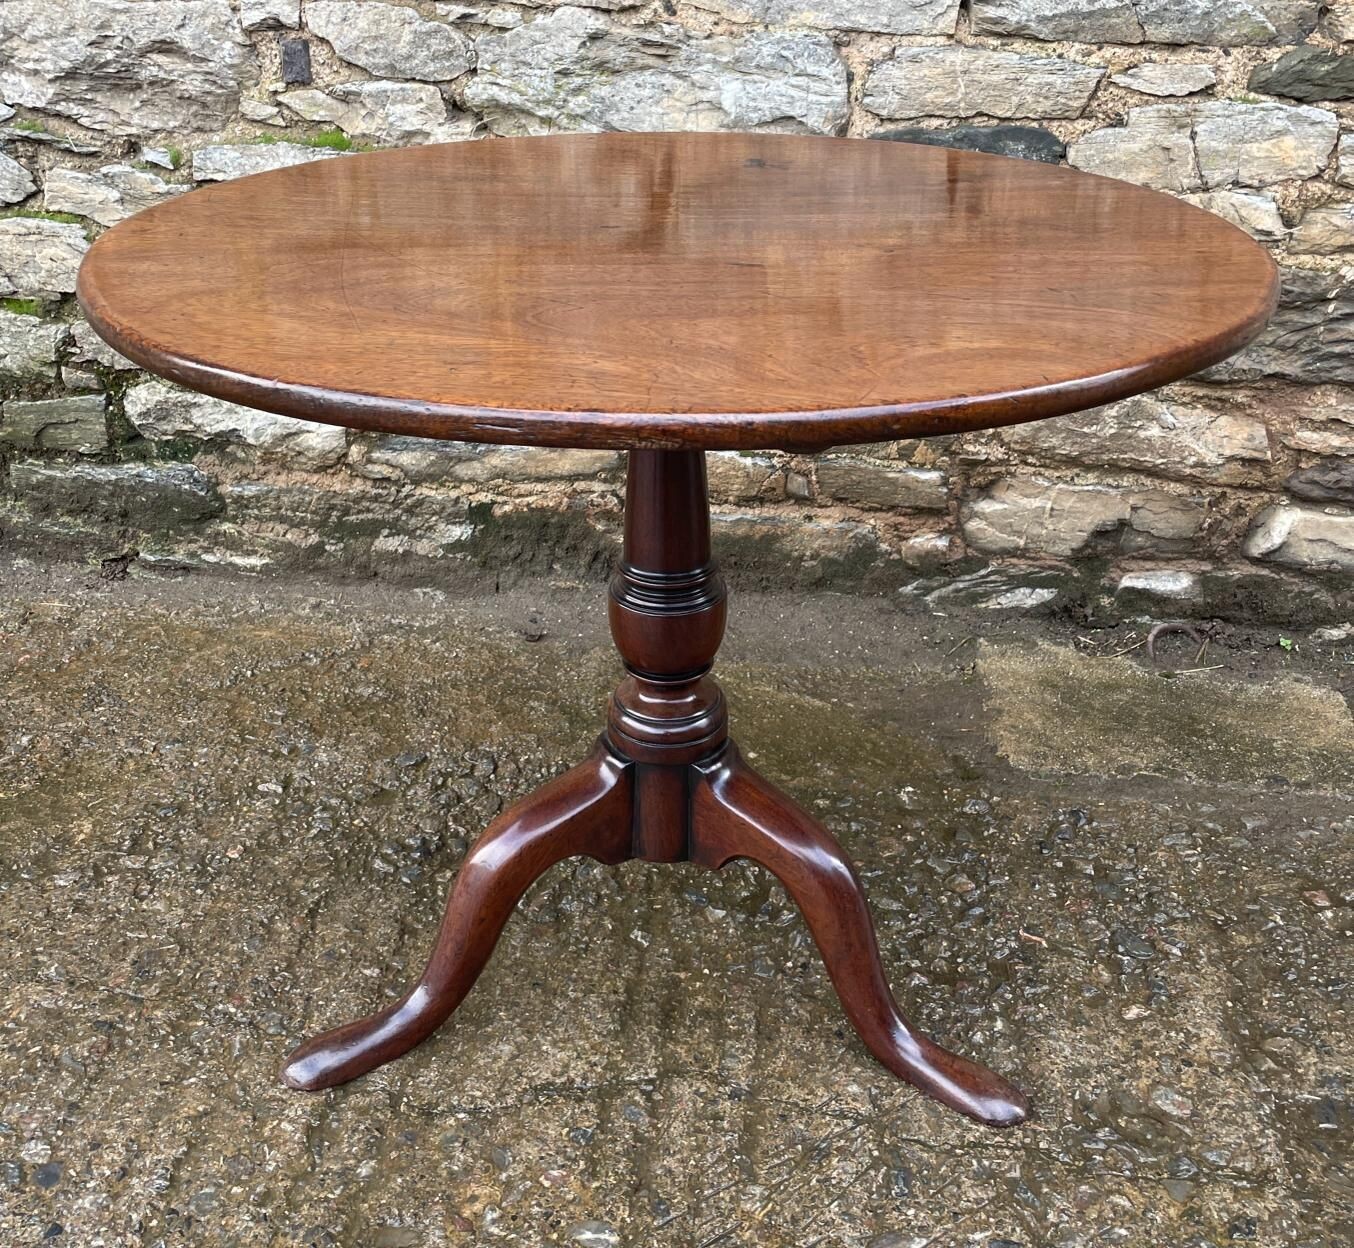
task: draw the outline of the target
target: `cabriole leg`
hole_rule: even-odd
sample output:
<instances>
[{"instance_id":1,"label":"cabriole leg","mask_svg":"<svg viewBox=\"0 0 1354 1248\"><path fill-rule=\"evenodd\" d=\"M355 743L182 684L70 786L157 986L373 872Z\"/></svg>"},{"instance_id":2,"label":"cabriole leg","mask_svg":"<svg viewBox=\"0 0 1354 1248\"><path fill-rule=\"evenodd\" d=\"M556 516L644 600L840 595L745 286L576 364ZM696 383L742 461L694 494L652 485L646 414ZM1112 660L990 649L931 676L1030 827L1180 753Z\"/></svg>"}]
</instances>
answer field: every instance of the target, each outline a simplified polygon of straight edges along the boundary
<instances>
[{"instance_id":1,"label":"cabriole leg","mask_svg":"<svg viewBox=\"0 0 1354 1248\"><path fill-rule=\"evenodd\" d=\"M826 829L747 765L731 742L720 756L695 768L698 778L692 789L693 859L715 870L740 857L759 863L778 877L803 913L847 1015L866 1046L885 1067L936 1100L987 1125L1002 1127L1019 1124L1028 1116L1029 1102L1022 1092L986 1068L940 1047L911 1026L894 1000L886 980L865 895L851 863Z\"/></svg>"},{"instance_id":2,"label":"cabriole leg","mask_svg":"<svg viewBox=\"0 0 1354 1248\"><path fill-rule=\"evenodd\" d=\"M381 1011L322 1034L300 1045L285 1062L281 1078L290 1087L313 1091L342 1084L400 1056L424 1040L443 1023L470 990L489 959L506 922L526 888L549 867L570 856L587 855L611 865L629 858L631 831L631 768L601 744L588 760L512 806L495 821L469 851L450 894L434 949L420 980L399 1002Z\"/></svg>"}]
</instances>

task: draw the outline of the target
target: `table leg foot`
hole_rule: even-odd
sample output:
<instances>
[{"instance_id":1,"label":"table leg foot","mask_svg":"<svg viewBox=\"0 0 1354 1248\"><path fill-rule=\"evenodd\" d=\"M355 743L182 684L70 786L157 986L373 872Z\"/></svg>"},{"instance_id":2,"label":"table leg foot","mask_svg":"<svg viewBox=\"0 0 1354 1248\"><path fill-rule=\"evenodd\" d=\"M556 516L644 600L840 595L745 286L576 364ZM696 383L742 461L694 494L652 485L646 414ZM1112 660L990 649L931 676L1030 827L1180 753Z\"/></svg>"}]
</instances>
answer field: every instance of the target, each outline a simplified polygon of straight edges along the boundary
<instances>
[{"instance_id":1,"label":"table leg foot","mask_svg":"<svg viewBox=\"0 0 1354 1248\"><path fill-rule=\"evenodd\" d=\"M718 757L696 766L692 795L692 859L716 870L737 857L754 861L774 872L800 907L817 944L846 1013L864 1043L886 1068L938 1101L989 1126L1016 1126L1027 1118L1031 1106L1023 1093L992 1071L944 1049L911 1027L895 1002L884 975L872 921L861 884L844 852L826 829L747 765L731 743Z\"/></svg>"},{"instance_id":2,"label":"table leg foot","mask_svg":"<svg viewBox=\"0 0 1354 1248\"><path fill-rule=\"evenodd\" d=\"M465 997L488 961L506 921L527 887L548 868L569 856L588 855L610 865L628 859L631 848L631 768L601 744L588 760L507 809L470 849L449 898L434 949L419 981L399 1002L379 1012L320 1035L302 1044L289 1056L280 1074L284 1085L313 1092L347 1082L406 1053L438 1028Z\"/></svg>"}]
</instances>

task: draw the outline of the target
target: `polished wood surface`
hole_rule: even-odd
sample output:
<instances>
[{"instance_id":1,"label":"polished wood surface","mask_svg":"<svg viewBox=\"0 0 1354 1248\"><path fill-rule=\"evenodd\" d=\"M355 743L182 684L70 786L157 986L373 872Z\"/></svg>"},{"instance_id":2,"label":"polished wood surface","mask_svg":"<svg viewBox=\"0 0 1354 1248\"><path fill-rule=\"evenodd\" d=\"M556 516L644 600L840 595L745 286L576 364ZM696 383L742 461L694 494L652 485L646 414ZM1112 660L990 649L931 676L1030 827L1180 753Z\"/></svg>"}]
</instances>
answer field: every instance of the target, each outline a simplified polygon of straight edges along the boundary
<instances>
[{"instance_id":1,"label":"polished wood surface","mask_svg":"<svg viewBox=\"0 0 1354 1248\"><path fill-rule=\"evenodd\" d=\"M995 426L1081 409L1182 377L1235 352L1261 328L1276 299L1276 269L1261 246L1219 219L1157 192L1041 163L890 142L757 134L596 134L428 146L328 160L199 189L123 221L92 246L79 275L79 299L92 324L114 347L154 372L221 397L282 413L361 428L456 439L580 446L698 448L811 447Z\"/></svg>"},{"instance_id":2,"label":"polished wood surface","mask_svg":"<svg viewBox=\"0 0 1354 1248\"><path fill-rule=\"evenodd\" d=\"M723 632L726 593L711 556L704 456L697 452L634 451L629 457L625 551L610 592L612 632L628 674L613 695L608 733L587 761L509 809L471 849L451 893L432 955L419 981L398 1003L301 1044L284 1065L282 1080L296 1089L319 1090L351 1080L399 1056L428 1037L454 1010L479 976L517 900L538 874L566 857L585 854L610 864L633 858L653 862L692 861L714 870L742 857L774 872L803 912L848 1017L867 1047L884 1066L931 1097L989 1126L1013 1126L1026 1119L1030 1102L1016 1087L979 1064L946 1050L912 1027L889 991L864 891L848 859L825 828L751 769L728 738L725 700L710 672Z\"/></svg>"}]
</instances>

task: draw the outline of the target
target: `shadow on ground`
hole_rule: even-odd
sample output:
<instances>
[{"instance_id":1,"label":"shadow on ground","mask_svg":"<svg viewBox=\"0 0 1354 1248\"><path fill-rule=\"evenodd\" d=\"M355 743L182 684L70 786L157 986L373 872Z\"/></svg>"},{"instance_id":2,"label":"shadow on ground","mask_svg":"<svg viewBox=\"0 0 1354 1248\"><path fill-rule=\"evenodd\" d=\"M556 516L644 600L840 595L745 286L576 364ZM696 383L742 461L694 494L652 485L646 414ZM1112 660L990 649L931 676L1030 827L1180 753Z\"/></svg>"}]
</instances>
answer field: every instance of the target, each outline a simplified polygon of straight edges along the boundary
<instances>
[{"instance_id":1,"label":"shadow on ground","mask_svg":"<svg viewBox=\"0 0 1354 1248\"><path fill-rule=\"evenodd\" d=\"M903 614L887 603L829 598L737 598L721 669L744 752L828 823L861 865L893 984L913 1016L944 1043L983 1058L1031 1091L1040 1117L1025 1129L994 1134L936 1107L876 1067L849 1031L798 915L762 871L564 864L531 891L471 998L435 1040L374 1076L316 1098L283 1090L275 1070L293 1042L394 997L422 962L458 861L487 818L588 748L616 673L594 588L540 585L463 603L429 592L149 578L110 583L83 569L0 570L0 1244L424 1247L444 1244L766 1246L1343 1245L1351 1240L1349 958L1354 732L1341 688L1354 654L1231 640L1169 680L1144 661L1132 634Z\"/></svg>"}]
</instances>

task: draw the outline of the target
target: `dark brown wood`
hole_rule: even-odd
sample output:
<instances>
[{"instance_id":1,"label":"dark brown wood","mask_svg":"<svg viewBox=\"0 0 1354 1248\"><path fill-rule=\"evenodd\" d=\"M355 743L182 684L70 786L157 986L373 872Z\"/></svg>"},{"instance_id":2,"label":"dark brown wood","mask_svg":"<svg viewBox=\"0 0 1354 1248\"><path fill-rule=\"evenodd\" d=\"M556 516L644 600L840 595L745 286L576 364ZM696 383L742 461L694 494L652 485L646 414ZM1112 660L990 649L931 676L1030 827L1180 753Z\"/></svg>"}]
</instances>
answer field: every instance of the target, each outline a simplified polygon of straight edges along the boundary
<instances>
[{"instance_id":1,"label":"dark brown wood","mask_svg":"<svg viewBox=\"0 0 1354 1248\"><path fill-rule=\"evenodd\" d=\"M290 1055L282 1071L283 1082L298 1090L318 1090L347 1082L407 1052L435 1031L466 995L485 966L511 912L528 886L545 870L568 857L586 855L611 865L630 858L630 767L600 743L588 761L552 781L502 814L473 846L461 868L448 901L433 953L419 981L399 1002L371 1016L324 1033L301 1045Z\"/></svg>"},{"instance_id":2,"label":"dark brown wood","mask_svg":"<svg viewBox=\"0 0 1354 1248\"><path fill-rule=\"evenodd\" d=\"M662 863L689 859L714 870L739 857L759 863L779 877L804 914L848 1017L871 1052L891 1071L942 1103L990 1126L1011 1126L1024 1120L1030 1107L1024 1095L996 1074L937 1045L912 1027L900 1011L887 985L865 896L849 861L825 829L746 765L728 737L724 698L709 673L723 632L726 593L711 556L704 456L695 452L633 451L629 458L624 551L610 594L612 632L628 673L613 696L608 734L590 760L511 808L471 850L449 899L433 954L418 984L398 1004L306 1042L289 1057L282 1079L293 1088L316 1090L345 1082L399 1056L429 1036L459 1004L482 970L510 912L534 876L565 857L584 853L610 864L633 858Z\"/></svg>"},{"instance_id":3,"label":"dark brown wood","mask_svg":"<svg viewBox=\"0 0 1354 1248\"><path fill-rule=\"evenodd\" d=\"M1004 425L1082 409L1180 378L1230 355L1261 329L1277 298L1276 270L1264 249L1228 223L1162 193L1041 163L890 142L760 134L595 134L427 146L322 161L200 189L130 218L96 241L80 270L79 299L94 328L117 349L156 373L224 398L277 412L359 428L453 439L577 446L698 448L815 447Z\"/></svg>"},{"instance_id":4,"label":"dark brown wood","mask_svg":"<svg viewBox=\"0 0 1354 1248\"><path fill-rule=\"evenodd\" d=\"M711 558L709 518L704 453L690 451L631 451L627 473L625 534L621 564L610 585L609 612L612 634L628 673L612 698L608 734L615 749L638 762L663 765L684 765L711 754L727 739L727 715L722 691L708 675L724 631L727 601L723 581Z\"/></svg>"},{"instance_id":5,"label":"dark brown wood","mask_svg":"<svg viewBox=\"0 0 1354 1248\"><path fill-rule=\"evenodd\" d=\"M665 765L637 764L634 769L631 856L635 859L657 863L681 862L689 859L691 830L690 809L691 771L689 764Z\"/></svg>"},{"instance_id":6,"label":"dark brown wood","mask_svg":"<svg viewBox=\"0 0 1354 1248\"><path fill-rule=\"evenodd\" d=\"M931 1097L987 1125L1003 1127L1022 1123L1030 1109L1028 1098L1009 1082L982 1066L943 1048L911 1027L892 996L884 974L870 913L860 881L839 845L821 825L747 765L731 742L719 756L694 768L699 774L692 796L693 860L715 870L738 858L746 858L772 870L801 909L847 1015L866 1046L884 1066Z\"/></svg>"}]
</instances>

